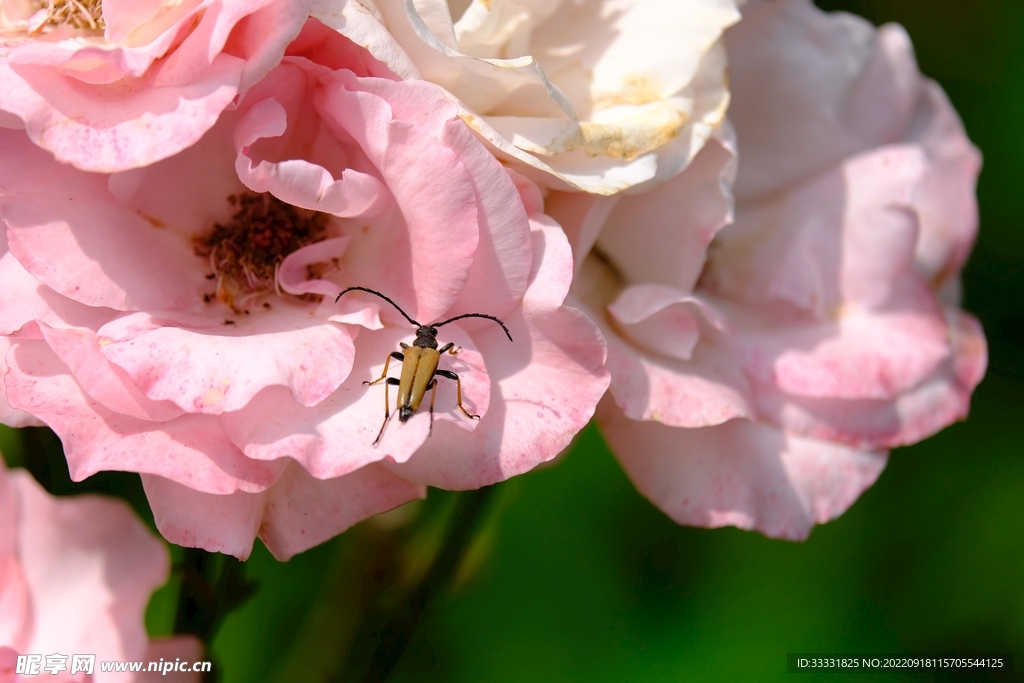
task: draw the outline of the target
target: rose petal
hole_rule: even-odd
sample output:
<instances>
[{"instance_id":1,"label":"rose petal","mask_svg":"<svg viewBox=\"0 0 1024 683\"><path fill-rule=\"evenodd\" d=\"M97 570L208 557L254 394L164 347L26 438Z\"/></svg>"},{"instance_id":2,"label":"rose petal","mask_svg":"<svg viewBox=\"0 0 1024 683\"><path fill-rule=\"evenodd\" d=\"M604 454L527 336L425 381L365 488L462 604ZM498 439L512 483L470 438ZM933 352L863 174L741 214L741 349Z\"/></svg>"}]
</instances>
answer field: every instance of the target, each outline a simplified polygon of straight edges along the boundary
<instances>
[{"instance_id":1,"label":"rose petal","mask_svg":"<svg viewBox=\"0 0 1024 683\"><path fill-rule=\"evenodd\" d=\"M328 479L351 473L366 465L386 458L399 462L405 462L427 440L430 427L429 406L430 396L426 396L420 410L405 423L399 422L394 414L398 388L389 387L391 419L378 446L373 443L384 420L385 390L382 386L365 387L364 383L380 378L388 354L399 350L399 341L412 342L412 336L408 330L389 328L377 332L361 334L351 373L345 383L333 394L315 407L303 408L292 401L282 400L280 392L264 391L244 410L223 416L225 428L233 442L251 458L269 460L288 457L297 461L315 478ZM463 383L463 394L466 407L482 416L487 414L491 388L488 372L472 340L455 326L444 329L446 340L455 342L462 349L456 357L443 355L439 368L457 370ZM442 421L454 421L464 428L475 429L477 424L464 416L455 408L455 390L448 378L439 378L434 418L434 431ZM397 362L391 361L389 376L398 377Z\"/></svg>"},{"instance_id":2,"label":"rose petal","mask_svg":"<svg viewBox=\"0 0 1024 683\"><path fill-rule=\"evenodd\" d=\"M39 341L18 341L7 355L9 370L6 378L8 399L12 405L39 417L62 438L72 480L80 481L101 470L122 470L158 474L210 493L228 493L237 490L259 491L271 486L280 474L282 466L271 463L261 463L244 457L227 439L217 418L204 415L186 415L171 421L159 423L160 429L152 429L153 423L113 412L84 394L67 369L44 343Z\"/></svg>"},{"instance_id":3,"label":"rose petal","mask_svg":"<svg viewBox=\"0 0 1024 683\"><path fill-rule=\"evenodd\" d=\"M800 438L771 427L741 419L733 420L718 426L689 430L681 434L680 430L652 422L627 420L607 398L599 410L602 431L637 488L678 523L706 527L736 526L745 529L755 529L771 537L801 540L807 537L814 524L827 522L843 513L865 489L874 483L887 462L886 452L862 451L831 443Z\"/></svg>"},{"instance_id":4,"label":"rose petal","mask_svg":"<svg viewBox=\"0 0 1024 683\"><path fill-rule=\"evenodd\" d=\"M9 249L34 277L61 294L86 305L120 309L183 306L200 300L206 286L204 264L192 254L191 245L165 230L157 230L143 218L119 206L107 190L105 176L85 174L57 163L25 140L21 132L0 130L0 153L8 160L0 168L0 184L5 190L0 207L6 225Z\"/></svg>"},{"instance_id":5,"label":"rose petal","mask_svg":"<svg viewBox=\"0 0 1024 683\"><path fill-rule=\"evenodd\" d=\"M257 533L281 562L343 531L361 520L425 495L423 487L411 484L389 473L378 465L370 465L343 477L322 481L311 477L301 468L293 465L285 470L278 484L265 492L252 494L240 492L221 496L203 493L159 477L144 475L143 480L158 527L163 535L177 544L230 554L245 560L249 555Z\"/></svg>"},{"instance_id":6,"label":"rose petal","mask_svg":"<svg viewBox=\"0 0 1024 683\"><path fill-rule=\"evenodd\" d=\"M95 653L101 659L140 660L147 649L147 636L139 618L152 592L165 581L168 574L169 557L163 544L151 535L123 502L92 496L53 499L26 472L15 472L11 475L20 499L19 552L33 600L33 637L26 652L51 652L58 646L61 652Z\"/></svg>"},{"instance_id":7,"label":"rose petal","mask_svg":"<svg viewBox=\"0 0 1024 683\"><path fill-rule=\"evenodd\" d=\"M220 319L175 317L138 313L118 318L99 329L97 335L104 356L127 372L135 384L151 399L172 401L187 412L217 415L241 409L262 389L269 386L284 386L290 389L296 401L305 406L315 405L332 393L348 375L354 354L352 338L342 327L310 317L306 309L290 307L282 302L253 316L241 316L231 325L224 325Z\"/></svg>"}]
</instances>

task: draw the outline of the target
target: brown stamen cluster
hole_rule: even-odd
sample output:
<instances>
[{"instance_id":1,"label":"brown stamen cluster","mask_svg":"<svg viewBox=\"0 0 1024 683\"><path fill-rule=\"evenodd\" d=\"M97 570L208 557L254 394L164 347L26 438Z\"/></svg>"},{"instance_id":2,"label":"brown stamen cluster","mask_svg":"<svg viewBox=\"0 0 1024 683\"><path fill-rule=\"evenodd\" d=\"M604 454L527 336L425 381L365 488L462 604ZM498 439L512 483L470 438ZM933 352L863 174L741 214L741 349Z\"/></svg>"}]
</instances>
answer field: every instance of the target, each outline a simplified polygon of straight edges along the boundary
<instances>
[{"instance_id":1,"label":"brown stamen cluster","mask_svg":"<svg viewBox=\"0 0 1024 683\"><path fill-rule=\"evenodd\" d=\"M252 298L275 291L280 292L277 286L277 269L286 256L303 247L326 239L327 214L302 210L285 203L268 193L260 194L244 193L230 196L228 200L237 210L228 223L215 225L208 235L194 239L194 251L199 256L208 258L213 272L211 279L217 278L217 293L205 297L208 302L215 297L237 313L249 313L243 308Z\"/></svg>"},{"instance_id":2,"label":"brown stamen cluster","mask_svg":"<svg viewBox=\"0 0 1024 683\"><path fill-rule=\"evenodd\" d=\"M40 2L38 6L46 11L46 17L40 29L54 28L60 26L68 26L78 29L105 30L105 24L102 13L102 0L49 0L45 2Z\"/></svg>"}]
</instances>

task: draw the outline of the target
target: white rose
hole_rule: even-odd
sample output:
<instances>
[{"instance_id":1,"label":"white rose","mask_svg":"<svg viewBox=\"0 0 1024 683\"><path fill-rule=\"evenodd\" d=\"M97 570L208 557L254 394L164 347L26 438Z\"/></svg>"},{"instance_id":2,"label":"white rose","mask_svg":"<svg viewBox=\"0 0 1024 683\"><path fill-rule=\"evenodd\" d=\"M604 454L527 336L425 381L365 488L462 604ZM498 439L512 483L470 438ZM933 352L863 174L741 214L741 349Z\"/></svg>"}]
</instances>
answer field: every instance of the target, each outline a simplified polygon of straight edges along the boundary
<instances>
[{"instance_id":1,"label":"white rose","mask_svg":"<svg viewBox=\"0 0 1024 683\"><path fill-rule=\"evenodd\" d=\"M450 8L441 0L319 0L312 14L363 46L403 78L423 78L444 87L460 105L463 119L507 161L515 161L523 172L542 184L608 195L668 179L683 170L723 121L729 99L721 34L740 17L734 0L474 0L454 23L459 7Z\"/></svg>"}]
</instances>

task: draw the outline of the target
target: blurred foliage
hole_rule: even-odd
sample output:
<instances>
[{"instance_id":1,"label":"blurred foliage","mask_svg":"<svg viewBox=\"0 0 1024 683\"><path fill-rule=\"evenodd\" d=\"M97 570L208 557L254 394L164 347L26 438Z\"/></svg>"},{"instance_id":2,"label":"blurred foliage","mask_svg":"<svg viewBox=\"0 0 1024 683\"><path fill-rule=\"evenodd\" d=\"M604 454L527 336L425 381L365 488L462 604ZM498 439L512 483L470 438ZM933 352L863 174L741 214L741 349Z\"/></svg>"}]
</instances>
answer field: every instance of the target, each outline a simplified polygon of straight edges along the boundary
<instances>
[{"instance_id":1,"label":"blurred foliage","mask_svg":"<svg viewBox=\"0 0 1024 683\"><path fill-rule=\"evenodd\" d=\"M709 681L792 680L786 672L786 652L1015 652L1024 659L1024 311L1022 282L1024 205L1018 200L1024 172L1024 3L1018 0L828 0L817 3L825 9L852 11L878 24L896 20L906 26L915 43L921 68L945 87L986 160L979 187L982 216L981 238L964 277L965 307L980 318L989 337L990 373L976 393L970 420L913 447L896 450L882 479L842 518L816 529L806 543L787 543L732 529L709 530L678 527L637 494L592 426L563 461L498 486L461 559L434 576L465 495L432 490L427 501L391 512L284 563L276 562L258 542L239 579L259 587L213 634L212 655L223 683L344 681L370 665L375 638L425 582L435 581L390 682ZM123 496L153 525L138 476L111 472L72 484L55 438L45 430L0 430L0 444L10 464L26 466L55 494L90 491ZM183 549L173 547L174 579L152 599L146 622L154 636L171 633L181 609L180 586L188 565ZM873 673L796 675L795 680L824 681L856 680L1017 680L1008 676Z\"/></svg>"}]
</instances>

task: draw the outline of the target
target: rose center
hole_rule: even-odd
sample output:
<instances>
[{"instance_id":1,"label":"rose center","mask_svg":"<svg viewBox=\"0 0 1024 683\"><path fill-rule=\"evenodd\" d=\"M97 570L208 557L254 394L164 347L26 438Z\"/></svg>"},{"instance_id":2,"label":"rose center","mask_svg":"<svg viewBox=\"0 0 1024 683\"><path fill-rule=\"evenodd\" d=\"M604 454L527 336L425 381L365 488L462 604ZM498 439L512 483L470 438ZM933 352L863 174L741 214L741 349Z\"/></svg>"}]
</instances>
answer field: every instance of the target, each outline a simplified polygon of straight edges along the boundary
<instances>
[{"instance_id":1,"label":"rose center","mask_svg":"<svg viewBox=\"0 0 1024 683\"><path fill-rule=\"evenodd\" d=\"M327 214L303 210L285 203L268 193L259 194L244 193L228 197L229 203L237 209L228 222L215 224L208 234L193 239L195 254L208 259L213 272L210 278L217 281L216 293L205 296L207 303L215 298L228 306L236 313L249 313L244 307L255 298L273 292L281 293L277 285L277 270L285 257L303 247L326 239Z\"/></svg>"},{"instance_id":2,"label":"rose center","mask_svg":"<svg viewBox=\"0 0 1024 683\"><path fill-rule=\"evenodd\" d=\"M40 23L40 29L54 28L61 26L68 26L77 29L105 30L105 24L102 14L102 0L48 0L48 2L39 2L37 6L40 10L45 11L45 17Z\"/></svg>"}]
</instances>

